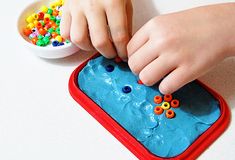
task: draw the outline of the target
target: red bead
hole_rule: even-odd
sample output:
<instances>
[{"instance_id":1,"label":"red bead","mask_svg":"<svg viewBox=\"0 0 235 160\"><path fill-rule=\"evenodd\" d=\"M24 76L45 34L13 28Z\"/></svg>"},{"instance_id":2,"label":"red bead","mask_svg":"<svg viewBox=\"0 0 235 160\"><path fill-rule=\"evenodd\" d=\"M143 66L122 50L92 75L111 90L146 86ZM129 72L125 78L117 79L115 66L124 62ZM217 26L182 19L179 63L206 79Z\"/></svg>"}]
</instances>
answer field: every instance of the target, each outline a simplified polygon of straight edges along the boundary
<instances>
[{"instance_id":1,"label":"red bead","mask_svg":"<svg viewBox=\"0 0 235 160\"><path fill-rule=\"evenodd\" d=\"M44 29L49 30L47 29L51 28L51 25L49 23L45 25Z\"/></svg>"},{"instance_id":2,"label":"red bead","mask_svg":"<svg viewBox=\"0 0 235 160\"><path fill-rule=\"evenodd\" d=\"M122 59L120 57L116 57L115 60L116 63L118 63L122 62Z\"/></svg>"},{"instance_id":3,"label":"red bead","mask_svg":"<svg viewBox=\"0 0 235 160\"><path fill-rule=\"evenodd\" d=\"M43 20L44 16L44 13L43 12L39 12L38 14L38 18L39 20Z\"/></svg>"},{"instance_id":4,"label":"red bead","mask_svg":"<svg viewBox=\"0 0 235 160\"><path fill-rule=\"evenodd\" d=\"M31 29L29 29L25 28L23 31L23 32L25 36L29 36L32 32Z\"/></svg>"},{"instance_id":5,"label":"red bead","mask_svg":"<svg viewBox=\"0 0 235 160\"><path fill-rule=\"evenodd\" d=\"M50 18L46 17L45 19L44 17L44 23L46 24L50 22Z\"/></svg>"},{"instance_id":6,"label":"red bead","mask_svg":"<svg viewBox=\"0 0 235 160\"><path fill-rule=\"evenodd\" d=\"M138 84L142 84L141 85L144 83L140 80L138 80Z\"/></svg>"},{"instance_id":7,"label":"red bead","mask_svg":"<svg viewBox=\"0 0 235 160\"><path fill-rule=\"evenodd\" d=\"M39 21L36 25L36 28L39 29L43 27L41 23Z\"/></svg>"},{"instance_id":8,"label":"red bead","mask_svg":"<svg viewBox=\"0 0 235 160\"><path fill-rule=\"evenodd\" d=\"M40 27L39 32L40 34L44 36L47 32L45 29L41 28Z\"/></svg>"}]
</instances>

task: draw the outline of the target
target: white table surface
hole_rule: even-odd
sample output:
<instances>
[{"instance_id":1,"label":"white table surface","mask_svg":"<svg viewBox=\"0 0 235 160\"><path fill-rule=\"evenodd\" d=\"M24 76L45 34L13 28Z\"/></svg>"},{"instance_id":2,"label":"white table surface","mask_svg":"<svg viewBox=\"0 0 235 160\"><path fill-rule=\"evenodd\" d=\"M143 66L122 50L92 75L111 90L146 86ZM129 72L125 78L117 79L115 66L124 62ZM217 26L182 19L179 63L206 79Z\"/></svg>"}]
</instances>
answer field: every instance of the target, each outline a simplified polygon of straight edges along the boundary
<instances>
[{"instance_id":1,"label":"white table surface","mask_svg":"<svg viewBox=\"0 0 235 160\"><path fill-rule=\"evenodd\" d=\"M0 87L0 160L84 160L100 159L105 160L123 160L136 159L134 155L130 152L85 111L72 99L68 91L68 80L71 73L90 54L78 53L73 56L59 60L45 60L37 57L24 46L20 45L18 36L16 30L16 19L21 10L30 0L7 0L2 3L2 8L0 11L0 18L1 22L0 29ZM225 98L231 109L233 117L235 114L235 59L228 59L200 79L207 84L216 90ZM156 5L153 5L151 0L135 0L134 8L136 12L139 12L135 18L135 29L141 25L148 19L158 13L166 13L184 9L204 4L214 3L216 0L179 0L172 2L161 0L155 0ZM232 120L229 128L213 145L201 155L199 159L203 160L212 159L218 159L235 160L235 121ZM217 0L217 2L227 2L224 0Z\"/></svg>"}]
</instances>

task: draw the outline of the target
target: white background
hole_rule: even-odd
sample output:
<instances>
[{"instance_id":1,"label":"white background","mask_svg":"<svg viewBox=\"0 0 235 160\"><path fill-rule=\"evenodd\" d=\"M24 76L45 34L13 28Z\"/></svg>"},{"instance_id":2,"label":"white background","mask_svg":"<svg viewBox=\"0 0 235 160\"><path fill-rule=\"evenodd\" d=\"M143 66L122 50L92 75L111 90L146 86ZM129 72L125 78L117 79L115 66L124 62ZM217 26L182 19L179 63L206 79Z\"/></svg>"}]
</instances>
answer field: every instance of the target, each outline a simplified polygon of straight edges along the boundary
<instances>
[{"instance_id":1,"label":"white background","mask_svg":"<svg viewBox=\"0 0 235 160\"><path fill-rule=\"evenodd\" d=\"M0 18L1 22L0 29L0 120L0 160L84 160L82 159L90 160L94 159L107 160L123 160L136 159L134 155L130 152L87 113L70 97L67 86L70 74L89 54L79 53L66 59L50 61L39 58L19 43L19 36L16 31L16 20L19 13L26 4L31 2L31 0L6 0L1 3ZM200 79L207 84L218 91L226 100L230 106L233 117L235 114L235 59L228 59ZM154 6L152 0L135 0L134 9L138 13L135 17L135 29L144 23L148 19L158 13L166 13L184 9L204 4L215 3L216 0L176 0L172 1L160 0L156 0ZM235 122L233 119L227 131L207 150L201 155L199 159L221 159L232 160L235 156ZM220 0L220 2L227 2L224 0Z\"/></svg>"}]
</instances>

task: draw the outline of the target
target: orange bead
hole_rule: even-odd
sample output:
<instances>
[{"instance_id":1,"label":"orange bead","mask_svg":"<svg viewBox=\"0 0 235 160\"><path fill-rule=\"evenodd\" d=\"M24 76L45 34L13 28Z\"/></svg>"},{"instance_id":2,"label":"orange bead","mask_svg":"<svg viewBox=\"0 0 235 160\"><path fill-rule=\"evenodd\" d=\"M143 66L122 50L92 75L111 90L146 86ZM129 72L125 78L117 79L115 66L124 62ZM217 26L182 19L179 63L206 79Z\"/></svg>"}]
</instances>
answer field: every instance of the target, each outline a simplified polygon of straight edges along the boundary
<instances>
[{"instance_id":1,"label":"orange bead","mask_svg":"<svg viewBox=\"0 0 235 160\"><path fill-rule=\"evenodd\" d=\"M167 110L166 113L166 117L170 119L175 117L175 112L172 110Z\"/></svg>"},{"instance_id":2,"label":"orange bead","mask_svg":"<svg viewBox=\"0 0 235 160\"><path fill-rule=\"evenodd\" d=\"M162 103L162 97L158 95L154 97L154 101L157 105L158 104Z\"/></svg>"},{"instance_id":3,"label":"orange bead","mask_svg":"<svg viewBox=\"0 0 235 160\"><path fill-rule=\"evenodd\" d=\"M169 102L172 100L172 95L171 94L167 94L165 95L164 96L164 101Z\"/></svg>"},{"instance_id":4,"label":"orange bead","mask_svg":"<svg viewBox=\"0 0 235 160\"><path fill-rule=\"evenodd\" d=\"M32 32L31 29L25 28L23 31L23 32L25 36L29 36Z\"/></svg>"},{"instance_id":5,"label":"orange bead","mask_svg":"<svg viewBox=\"0 0 235 160\"><path fill-rule=\"evenodd\" d=\"M155 114L159 115L163 113L165 111L160 107L162 106L156 106L154 110Z\"/></svg>"},{"instance_id":6,"label":"orange bead","mask_svg":"<svg viewBox=\"0 0 235 160\"><path fill-rule=\"evenodd\" d=\"M38 30L43 27L41 23L39 21L36 25L36 27Z\"/></svg>"},{"instance_id":7,"label":"orange bead","mask_svg":"<svg viewBox=\"0 0 235 160\"><path fill-rule=\"evenodd\" d=\"M46 24L50 22L50 18L46 17L45 19L44 17L44 23Z\"/></svg>"},{"instance_id":8,"label":"orange bead","mask_svg":"<svg viewBox=\"0 0 235 160\"><path fill-rule=\"evenodd\" d=\"M57 17L55 16L58 16L59 12L58 10L53 10L53 14L52 12L53 16Z\"/></svg>"},{"instance_id":9,"label":"orange bead","mask_svg":"<svg viewBox=\"0 0 235 160\"><path fill-rule=\"evenodd\" d=\"M58 26L55 24L54 24L50 27L53 28L55 31Z\"/></svg>"},{"instance_id":10,"label":"orange bead","mask_svg":"<svg viewBox=\"0 0 235 160\"><path fill-rule=\"evenodd\" d=\"M179 100L175 99L171 101L171 107L176 108L178 108L180 103L179 104Z\"/></svg>"},{"instance_id":11,"label":"orange bead","mask_svg":"<svg viewBox=\"0 0 235 160\"><path fill-rule=\"evenodd\" d=\"M58 34L55 32L54 31L51 35L53 39L54 38L55 39L56 38Z\"/></svg>"},{"instance_id":12,"label":"orange bead","mask_svg":"<svg viewBox=\"0 0 235 160\"><path fill-rule=\"evenodd\" d=\"M41 28L40 27L39 32L40 34L44 36L47 32L45 29Z\"/></svg>"},{"instance_id":13,"label":"orange bead","mask_svg":"<svg viewBox=\"0 0 235 160\"><path fill-rule=\"evenodd\" d=\"M53 21L49 21L48 23L50 26L55 25L55 22Z\"/></svg>"},{"instance_id":14,"label":"orange bead","mask_svg":"<svg viewBox=\"0 0 235 160\"><path fill-rule=\"evenodd\" d=\"M36 37L31 40L34 45L36 45L38 39Z\"/></svg>"}]
</instances>

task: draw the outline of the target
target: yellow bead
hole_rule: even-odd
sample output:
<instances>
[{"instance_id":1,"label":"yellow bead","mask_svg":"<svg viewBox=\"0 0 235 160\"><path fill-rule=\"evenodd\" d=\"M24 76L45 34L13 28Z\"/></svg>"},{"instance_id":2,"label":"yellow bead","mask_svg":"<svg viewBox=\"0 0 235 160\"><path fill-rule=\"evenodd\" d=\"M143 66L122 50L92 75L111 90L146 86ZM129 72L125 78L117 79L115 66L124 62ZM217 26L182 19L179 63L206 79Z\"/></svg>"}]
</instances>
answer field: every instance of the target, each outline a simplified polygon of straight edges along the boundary
<instances>
[{"instance_id":1,"label":"yellow bead","mask_svg":"<svg viewBox=\"0 0 235 160\"><path fill-rule=\"evenodd\" d=\"M50 8L53 10L55 10L57 6L57 4L55 2L50 4Z\"/></svg>"},{"instance_id":2,"label":"yellow bead","mask_svg":"<svg viewBox=\"0 0 235 160\"><path fill-rule=\"evenodd\" d=\"M38 14L34 13L33 15L32 13L32 16L34 20L38 20Z\"/></svg>"},{"instance_id":3,"label":"yellow bead","mask_svg":"<svg viewBox=\"0 0 235 160\"><path fill-rule=\"evenodd\" d=\"M50 14L46 14L45 13L44 18L50 18L52 16Z\"/></svg>"},{"instance_id":4,"label":"yellow bead","mask_svg":"<svg viewBox=\"0 0 235 160\"><path fill-rule=\"evenodd\" d=\"M36 26L32 23L29 23L27 26L27 28L32 29Z\"/></svg>"},{"instance_id":5,"label":"yellow bead","mask_svg":"<svg viewBox=\"0 0 235 160\"><path fill-rule=\"evenodd\" d=\"M34 20L33 24L36 26L38 23L38 21L36 20Z\"/></svg>"},{"instance_id":6,"label":"yellow bead","mask_svg":"<svg viewBox=\"0 0 235 160\"><path fill-rule=\"evenodd\" d=\"M59 0L55 2L59 5L57 6L62 6L63 5L63 1L62 0Z\"/></svg>"},{"instance_id":7,"label":"yellow bead","mask_svg":"<svg viewBox=\"0 0 235 160\"><path fill-rule=\"evenodd\" d=\"M55 1L56 6L61 6L62 5L62 1L60 0L56 0L58 1Z\"/></svg>"},{"instance_id":8,"label":"yellow bead","mask_svg":"<svg viewBox=\"0 0 235 160\"><path fill-rule=\"evenodd\" d=\"M55 40L59 41L57 42L62 42L63 40L64 39L60 36L56 36Z\"/></svg>"},{"instance_id":9,"label":"yellow bead","mask_svg":"<svg viewBox=\"0 0 235 160\"><path fill-rule=\"evenodd\" d=\"M40 10L41 10L41 12L45 13L49 10L48 9L46 6L42 6Z\"/></svg>"},{"instance_id":10,"label":"yellow bead","mask_svg":"<svg viewBox=\"0 0 235 160\"><path fill-rule=\"evenodd\" d=\"M161 106L164 110L166 110L170 109L170 104L167 102L163 102Z\"/></svg>"},{"instance_id":11,"label":"yellow bead","mask_svg":"<svg viewBox=\"0 0 235 160\"><path fill-rule=\"evenodd\" d=\"M62 1L61 4L64 5L65 0L60 0Z\"/></svg>"},{"instance_id":12,"label":"yellow bead","mask_svg":"<svg viewBox=\"0 0 235 160\"><path fill-rule=\"evenodd\" d=\"M59 16L62 16L62 11L59 11Z\"/></svg>"},{"instance_id":13,"label":"yellow bead","mask_svg":"<svg viewBox=\"0 0 235 160\"><path fill-rule=\"evenodd\" d=\"M31 23L35 20L34 19L32 16L28 16L30 17L27 17L26 21L29 23Z\"/></svg>"}]
</instances>

